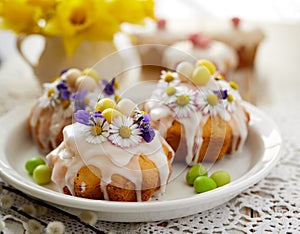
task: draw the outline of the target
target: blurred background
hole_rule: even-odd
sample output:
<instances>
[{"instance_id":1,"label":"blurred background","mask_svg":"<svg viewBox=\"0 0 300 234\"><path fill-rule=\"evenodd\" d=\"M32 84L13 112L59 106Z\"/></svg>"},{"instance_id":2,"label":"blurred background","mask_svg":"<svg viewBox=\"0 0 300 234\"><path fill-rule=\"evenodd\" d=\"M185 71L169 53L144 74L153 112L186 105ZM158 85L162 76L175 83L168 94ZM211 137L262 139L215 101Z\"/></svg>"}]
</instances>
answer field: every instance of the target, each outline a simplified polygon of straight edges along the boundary
<instances>
[{"instance_id":1,"label":"blurred background","mask_svg":"<svg viewBox=\"0 0 300 234\"><path fill-rule=\"evenodd\" d=\"M279 24L295 24L299 23L300 28L300 0L245 0L241 1L237 0L209 0L211 1L203 0L156 0L156 12L158 17L177 21L185 22L186 19L190 22L197 22L198 25L205 27L207 22L214 20L228 19L234 16L242 18L246 20L255 21L262 24L268 23ZM6 31L0 31L0 55L2 59L16 55L15 42L14 44L15 37L13 33ZM181 27L193 27L193 24L187 24L183 23Z\"/></svg>"}]
</instances>

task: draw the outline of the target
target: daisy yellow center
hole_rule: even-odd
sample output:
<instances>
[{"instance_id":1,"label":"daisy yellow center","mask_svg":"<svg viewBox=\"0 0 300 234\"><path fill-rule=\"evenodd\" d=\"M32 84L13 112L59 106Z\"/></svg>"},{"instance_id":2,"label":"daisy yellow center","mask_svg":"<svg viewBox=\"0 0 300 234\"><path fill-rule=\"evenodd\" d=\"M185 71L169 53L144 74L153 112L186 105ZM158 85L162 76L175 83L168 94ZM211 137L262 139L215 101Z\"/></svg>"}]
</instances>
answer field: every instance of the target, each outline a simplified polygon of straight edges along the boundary
<instances>
[{"instance_id":1,"label":"daisy yellow center","mask_svg":"<svg viewBox=\"0 0 300 234\"><path fill-rule=\"evenodd\" d=\"M98 125L96 125L92 127L91 130L92 135L97 136L101 135L102 131L102 127Z\"/></svg>"},{"instance_id":2,"label":"daisy yellow center","mask_svg":"<svg viewBox=\"0 0 300 234\"><path fill-rule=\"evenodd\" d=\"M184 106L188 104L190 100L190 97L187 95L183 94L179 96L178 96L176 100L176 104L180 106Z\"/></svg>"},{"instance_id":3,"label":"daisy yellow center","mask_svg":"<svg viewBox=\"0 0 300 234\"><path fill-rule=\"evenodd\" d=\"M168 73L167 73L164 78L164 81L168 83L172 82L174 80L174 76L172 74Z\"/></svg>"},{"instance_id":4,"label":"daisy yellow center","mask_svg":"<svg viewBox=\"0 0 300 234\"><path fill-rule=\"evenodd\" d=\"M176 88L171 86L172 87L168 87L166 90L166 94L169 96L171 96L175 94L176 92Z\"/></svg>"},{"instance_id":5,"label":"daisy yellow center","mask_svg":"<svg viewBox=\"0 0 300 234\"><path fill-rule=\"evenodd\" d=\"M86 21L86 12L79 8L76 9L75 8L71 15L69 19L70 19L70 22L74 25L83 25Z\"/></svg>"},{"instance_id":6,"label":"daisy yellow center","mask_svg":"<svg viewBox=\"0 0 300 234\"><path fill-rule=\"evenodd\" d=\"M129 138L131 135L131 129L127 126L123 126L119 129L119 133L122 138Z\"/></svg>"},{"instance_id":7,"label":"daisy yellow center","mask_svg":"<svg viewBox=\"0 0 300 234\"><path fill-rule=\"evenodd\" d=\"M233 98L232 94L229 93L227 98L228 102L233 102L234 98Z\"/></svg>"},{"instance_id":8,"label":"daisy yellow center","mask_svg":"<svg viewBox=\"0 0 300 234\"><path fill-rule=\"evenodd\" d=\"M209 94L206 98L207 101L209 105L214 106L218 104L218 96L214 94Z\"/></svg>"},{"instance_id":9,"label":"daisy yellow center","mask_svg":"<svg viewBox=\"0 0 300 234\"><path fill-rule=\"evenodd\" d=\"M232 81L229 82L229 83L231 87L232 88L236 90L238 90L239 86L238 88L238 84Z\"/></svg>"},{"instance_id":10,"label":"daisy yellow center","mask_svg":"<svg viewBox=\"0 0 300 234\"><path fill-rule=\"evenodd\" d=\"M50 97L54 94L55 90L56 89L52 88L48 90L47 95L49 97Z\"/></svg>"}]
</instances>

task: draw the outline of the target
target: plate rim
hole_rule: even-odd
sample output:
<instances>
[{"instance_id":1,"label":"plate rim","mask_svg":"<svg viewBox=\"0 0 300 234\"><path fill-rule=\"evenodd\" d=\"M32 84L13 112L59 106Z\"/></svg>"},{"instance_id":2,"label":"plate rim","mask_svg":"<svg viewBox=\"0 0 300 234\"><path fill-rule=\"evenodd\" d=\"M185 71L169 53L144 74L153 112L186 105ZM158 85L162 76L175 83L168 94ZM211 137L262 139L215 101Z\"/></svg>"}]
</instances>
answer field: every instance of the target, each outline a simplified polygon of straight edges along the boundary
<instances>
[{"instance_id":1,"label":"plate rim","mask_svg":"<svg viewBox=\"0 0 300 234\"><path fill-rule=\"evenodd\" d=\"M243 104L248 111L253 114L254 113L272 126L274 131L277 133L277 141L269 146L264 148L265 151L271 149L275 150L275 155L271 158L261 162L262 166L260 170L256 170L257 163L244 175L224 187L220 187L207 193L197 194L189 197L171 200L140 202L119 202L100 200L93 200L66 195L41 186L36 186L32 188L20 180L17 179L20 174L4 162L2 160L6 157L4 147L0 148L0 175L3 180L25 193L42 200L71 208L82 209L84 204L84 209L94 210L93 211L114 213L123 214L136 214L140 212L148 212L153 213L162 211L186 208L187 204L200 206L200 205L205 203L206 199L212 200L213 199L218 200L223 199L223 203L234 197L266 176L279 160L282 146L282 138L279 129L273 120L266 114L258 108L247 102L243 102ZM0 123L3 123L9 120L18 113L30 110L32 103L30 102L26 104L15 108L7 114L0 118ZM5 137L0 137L0 143L1 147L5 142ZM4 128L0 130L0 135L5 134ZM7 127L11 128L15 125L11 124ZM226 195L228 199L224 199L224 191ZM251 127L251 122L256 121L252 119L250 121L250 129ZM143 219L137 221L150 221ZM123 220L121 221L125 222L128 220ZM204 210L199 209L199 212ZM248 174L250 177L246 178ZM154 221L152 217L151 221ZM263 153L265 156L266 152Z\"/></svg>"}]
</instances>

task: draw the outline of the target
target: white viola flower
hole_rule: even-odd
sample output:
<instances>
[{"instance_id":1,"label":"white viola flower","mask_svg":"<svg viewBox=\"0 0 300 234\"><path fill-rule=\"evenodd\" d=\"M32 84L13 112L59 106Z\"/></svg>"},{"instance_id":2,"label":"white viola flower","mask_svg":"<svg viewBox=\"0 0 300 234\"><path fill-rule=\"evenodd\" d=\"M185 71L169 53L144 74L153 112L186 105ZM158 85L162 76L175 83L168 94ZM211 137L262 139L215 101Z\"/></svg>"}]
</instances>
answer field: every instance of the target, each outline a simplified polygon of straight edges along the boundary
<instances>
[{"instance_id":1,"label":"white viola flower","mask_svg":"<svg viewBox=\"0 0 300 234\"><path fill-rule=\"evenodd\" d=\"M225 107L223 99L221 96L222 91L205 90L201 89L197 96L196 101L196 103L201 112L205 115L209 115L213 117L217 116L218 114L222 119L226 120L229 120L230 116L228 112Z\"/></svg>"},{"instance_id":2,"label":"white viola flower","mask_svg":"<svg viewBox=\"0 0 300 234\"><path fill-rule=\"evenodd\" d=\"M142 140L142 133L137 124L133 124L135 123L131 117L123 116L118 116L116 117L115 117L110 125L110 134L109 139L112 143L121 147L128 148L128 147L137 146Z\"/></svg>"},{"instance_id":3,"label":"white viola flower","mask_svg":"<svg viewBox=\"0 0 300 234\"><path fill-rule=\"evenodd\" d=\"M95 212L89 211L82 211L79 216L79 217L81 221L90 225L95 225L98 219L97 214Z\"/></svg>"},{"instance_id":4,"label":"white viola flower","mask_svg":"<svg viewBox=\"0 0 300 234\"><path fill-rule=\"evenodd\" d=\"M169 103L165 103L173 110L174 114L175 117L179 118L183 118L190 117L192 113L196 111L196 107L195 100L196 92L193 90L186 87L177 87L176 92L175 91L174 96L170 97Z\"/></svg>"},{"instance_id":5,"label":"white viola flower","mask_svg":"<svg viewBox=\"0 0 300 234\"><path fill-rule=\"evenodd\" d=\"M29 233L34 234L40 234L42 233L44 228L42 224L39 222L33 219L32 219L28 221L28 229Z\"/></svg>"},{"instance_id":6,"label":"white viola flower","mask_svg":"<svg viewBox=\"0 0 300 234\"><path fill-rule=\"evenodd\" d=\"M96 112L91 115L89 120L88 123L85 123L80 125L80 129L82 133L86 137L86 141L89 143L94 144L98 144L106 141L108 136L109 136L109 125L104 117L99 113ZM77 112L77 114L79 113L81 112Z\"/></svg>"},{"instance_id":7,"label":"white viola flower","mask_svg":"<svg viewBox=\"0 0 300 234\"><path fill-rule=\"evenodd\" d=\"M63 234L65 230L65 227L63 223L58 221L52 221L54 222L50 222L47 226L46 229L46 233L49 234Z\"/></svg>"},{"instance_id":8,"label":"white viola flower","mask_svg":"<svg viewBox=\"0 0 300 234\"><path fill-rule=\"evenodd\" d=\"M2 195L0 200L1 204L1 208L4 209L8 209L13 205L13 201L14 202L12 197L8 195Z\"/></svg>"}]
</instances>

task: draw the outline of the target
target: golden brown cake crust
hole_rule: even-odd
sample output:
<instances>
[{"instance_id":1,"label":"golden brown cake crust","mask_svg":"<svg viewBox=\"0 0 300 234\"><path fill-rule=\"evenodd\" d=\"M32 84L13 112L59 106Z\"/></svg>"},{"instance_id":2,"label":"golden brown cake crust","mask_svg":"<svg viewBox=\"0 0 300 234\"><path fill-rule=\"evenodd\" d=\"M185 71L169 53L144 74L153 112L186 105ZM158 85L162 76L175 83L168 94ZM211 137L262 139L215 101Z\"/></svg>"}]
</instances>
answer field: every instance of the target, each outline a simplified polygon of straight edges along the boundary
<instances>
[{"instance_id":1,"label":"golden brown cake crust","mask_svg":"<svg viewBox=\"0 0 300 234\"><path fill-rule=\"evenodd\" d=\"M200 150L198 150L198 163L205 161L209 161L211 162L222 159L226 154L231 152L232 148L232 143L233 135L231 127L229 123L218 116L209 118L202 128L202 137L203 141ZM166 139L175 152L179 149L180 151L180 144L186 144L185 139L183 128L182 124L176 120L173 120L171 127L167 130ZM248 112L244 111L246 116L246 121L249 123L250 117ZM239 136L236 147L237 148L241 140ZM196 148L194 144L194 150ZM176 153L176 157L178 156Z\"/></svg>"},{"instance_id":2,"label":"golden brown cake crust","mask_svg":"<svg viewBox=\"0 0 300 234\"><path fill-rule=\"evenodd\" d=\"M84 166L78 171L74 181L74 190L75 196L92 199L104 199L104 195L101 189L101 171L97 168L93 166ZM146 201L150 199L156 190L158 190L160 186L160 177L159 172L155 164L149 158L142 154L140 154L138 160L142 174L142 183L141 200ZM134 183L123 176L117 174L113 174L111 178L111 182L105 186L108 194L109 200L114 201L137 202L137 192ZM169 151L167 147L163 145L164 149L165 155L168 159L168 165L171 173L172 171L171 166L172 152ZM65 194L69 194L71 192L67 189L63 189ZM134 156L133 158L130 160L134 160Z\"/></svg>"}]
</instances>

